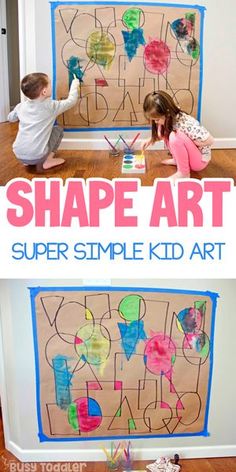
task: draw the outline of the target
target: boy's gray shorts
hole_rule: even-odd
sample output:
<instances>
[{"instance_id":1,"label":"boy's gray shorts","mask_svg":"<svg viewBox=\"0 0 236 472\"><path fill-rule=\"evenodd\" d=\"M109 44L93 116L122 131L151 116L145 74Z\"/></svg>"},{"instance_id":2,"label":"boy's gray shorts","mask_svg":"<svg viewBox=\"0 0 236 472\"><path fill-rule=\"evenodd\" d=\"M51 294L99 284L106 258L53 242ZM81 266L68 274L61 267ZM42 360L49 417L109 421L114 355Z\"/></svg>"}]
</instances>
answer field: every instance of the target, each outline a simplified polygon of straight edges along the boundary
<instances>
[{"instance_id":1,"label":"boy's gray shorts","mask_svg":"<svg viewBox=\"0 0 236 472\"><path fill-rule=\"evenodd\" d=\"M48 143L48 150L46 155L38 159L19 159L23 164L30 165L34 165L43 163L47 158L48 154L51 152L56 152L62 140L64 131L62 127L57 125L53 127Z\"/></svg>"}]
</instances>

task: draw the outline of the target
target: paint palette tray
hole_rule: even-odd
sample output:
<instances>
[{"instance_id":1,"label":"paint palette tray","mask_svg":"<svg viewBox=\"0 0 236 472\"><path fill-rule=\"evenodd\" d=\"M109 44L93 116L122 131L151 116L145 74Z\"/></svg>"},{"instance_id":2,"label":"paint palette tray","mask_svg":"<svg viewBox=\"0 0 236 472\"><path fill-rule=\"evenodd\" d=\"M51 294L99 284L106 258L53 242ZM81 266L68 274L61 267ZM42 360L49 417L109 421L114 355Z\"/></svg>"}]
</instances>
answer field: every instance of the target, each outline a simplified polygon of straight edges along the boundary
<instances>
[{"instance_id":1,"label":"paint palette tray","mask_svg":"<svg viewBox=\"0 0 236 472\"><path fill-rule=\"evenodd\" d=\"M122 168L122 173L145 173L146 169L145 160L145 158L143 154L139 154L127 153L123 155Z\"/></svg>"}]
</instances>

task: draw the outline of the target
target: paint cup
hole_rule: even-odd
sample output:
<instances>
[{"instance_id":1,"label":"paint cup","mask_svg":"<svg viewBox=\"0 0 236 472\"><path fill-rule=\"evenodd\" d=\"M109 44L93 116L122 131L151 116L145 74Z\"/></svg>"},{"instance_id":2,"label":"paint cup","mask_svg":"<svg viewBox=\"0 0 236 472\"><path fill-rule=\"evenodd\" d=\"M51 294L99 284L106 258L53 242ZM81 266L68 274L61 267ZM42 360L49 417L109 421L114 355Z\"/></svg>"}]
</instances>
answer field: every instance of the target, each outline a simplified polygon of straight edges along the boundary
<instances>
[{"instance_id":1,"label":"paint cup","mask_svg":"<svg viewBox=\"0 0 236 472\"><path fill-rule=\"evenodd\" d=\"M120 153L118 149L116 151L112 149L110 150L109 151L109 155L112 157L117 157L121 154Z\"/></svg>"},{"instance_id":2,"label":"paint cup","mask_svg":"<svg viewBox=\"0 0 236 472\"><path fill-rule=\"evenodd\" d=\"M117 471L119 469L119 465L118 461L107 461L107 467L109 471Z\"/></svg>"}]
</instances>

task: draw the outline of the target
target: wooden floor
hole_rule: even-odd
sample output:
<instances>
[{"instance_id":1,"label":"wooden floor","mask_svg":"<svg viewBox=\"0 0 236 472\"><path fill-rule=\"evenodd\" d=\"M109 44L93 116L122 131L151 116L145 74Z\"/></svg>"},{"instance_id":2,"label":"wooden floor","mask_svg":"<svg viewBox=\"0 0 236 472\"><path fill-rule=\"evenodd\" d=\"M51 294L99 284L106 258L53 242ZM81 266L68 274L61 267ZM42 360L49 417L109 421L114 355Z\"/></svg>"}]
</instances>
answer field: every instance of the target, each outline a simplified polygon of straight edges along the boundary
<instances>
[{"instance_id":1,"label":"wooden floor","mask_svg":"<svg viewBox=\"0 0 236 472\"><path fill-rule=\"evenodd\" d=\"M224 458L184 460L180 460L180 464L182 465L181 472L236 472L236 457L232 458ZM9 464L12 462L15 464L21 464L14 456L5 449L4 442L3 430L1 414L1 409L0 411L0 472L6 471L10 470ZM107 468L105 463L93 463L89 462L91 463L87 463L87 467L81 469L81 472L107 472ZM146 465L155 461L136 461L134 465L134 470L145 470ZM37 472L41 472L43 470L39 462L37 465ZM24 469L16 469L16 465L14 469L24 472ZM53 468L47 469L53 472ZM35 467L33 470L35 471Z\"/></svg>"},{"instance_id":2,"label":"wooden floor","mask_svg":"<svg viewBox=\"0 0 236 472\"><path fill-rule=\"evenodd\" d=\"M12 144L15 138L17 130L17 124L4 123L0 125L0 157L1 161L0 170L0 185L4 185L10 180L17 177L21 177L29 179L36 177L58 177L65 179L70 177L75 178L84 178L97 177L106 178L110 180L118 177L140 177L142 184L148 186L152 185L155 178L165 178L175 172L175 167L166 166L161 163L161 159L167 157L166 151L149 151L145 153L147 169L145 174L121 174L121 157L110 157L108 151L58 151L58 157L66 158L66 163L61 167L45 172L37 173L34 167L29 169L21 164L14 156L12 149ZM191 176L197 179L206 178L233 178L236 183L236 149L231 150L213 150L212 155L212 160L205 170L198 172L193 172Z\"/></svg>"}]
</instances>

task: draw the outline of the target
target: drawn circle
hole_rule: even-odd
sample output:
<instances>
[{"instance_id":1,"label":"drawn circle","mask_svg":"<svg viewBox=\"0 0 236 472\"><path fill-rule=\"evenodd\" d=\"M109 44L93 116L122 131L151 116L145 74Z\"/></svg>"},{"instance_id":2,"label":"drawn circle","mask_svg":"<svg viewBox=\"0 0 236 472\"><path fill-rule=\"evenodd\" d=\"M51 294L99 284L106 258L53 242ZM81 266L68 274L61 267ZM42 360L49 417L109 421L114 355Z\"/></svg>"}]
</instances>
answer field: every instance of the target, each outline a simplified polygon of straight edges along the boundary
<instances>
[{"instance_id":1,"label":"drawn circle","mask_svg":"<svg viewBox=\"0 0 236 472\"><path fill-rule=\"evenodd\" d=\"M182 349L183 354L188 363L195 365L203 365L206 361L209 355L210 351L210 341L208 335L203 331L199 331L196 333L186 334L183 340Z\"/></svg>"},{"instance_id":2,"label":"drawn circle","mask_svg":"<svg viewBox=\"0 0 236 472\"><path fill-rule=\"evenodd\" d=\"M67 339L70 335L71 342L69 343L64 341L64 340L61 336L62 332L57 334L55 334L49 338L45 346L45 357L47 362L50 367L54 370L53 359L60 353L61 356L65 356L68 360L68 364L71 370L75 372L76 366L78 363L78 359L77 354L75 357L74 342L74 334L69 335L67 332ZM86 362L81 363L79 369L83 367Z\"/></svg>"},{"instance_id":3,"label":"drawn circle","mask_svg":"<svg viewBox=\"0 0 236 472\"><path fill-rule=\"evenodd\" d=\"M139 164L135 165L135 168L140 169L146 168L145 167L145 165Z\"/></svg>"},{"instance_id":4,"label":"drawn circle","mask_svg":"<svg viewBox=\"0 0 236 472\"><path fill-rule=\"evenodd\" d=\"M116 50L116 46L114 38L111 33L104 32L100 32L96 30L96 31L91 32L87 39L86 44L86 53L90 61L103 67L106 69L111 65L114 59Z\"/></svg>"},{"instance_id":5,"label":"drawn circle","mask_svg":"<svg viewBox=\"0 0 236 472\"><path fill-rule=\"evenodd\" d=\"M116 48L124 46L123 36L121 33L121 28L123 27L123 23L121 19L116 19L116 20L111 22L108 26L106 31L110 34L112 33L116 46ZM121 25L119 28L118 24L121 23ZM112 32L110 31L111 29L112 31ZM121 40L122 38L122 42Z\"/></svg>"},{"instance_id":6,"label":"drawn circle","mask_svg":"<svg viewBox=\"0 0 236 472\"><path fill-rule=\"evenodd\" d=\"M144 25L145 21L145 16L143 10L139 8L130 8L124 11L122 18L122 23L127 29L131 30L140 28ZM139 17L137 22L137 17L138 15L136 15L136 19L134 15L139 13Z\"/></svg>"},{"instance_id":7,"label":"drawn circle","mask_svg":"<svg viewBox=\"0 0 236 472\"><path fill-rule=\"evenodd\" d=\"M151 402L145 409L143 414L143 418L145 423L149 430L150 431L157 431L167 427L170 422L173 416L173 413L171 407L166 402L162 402L158 401L159 402Z\"/></svg>"},{"instance_id":8,"label":"drawn circle","mask_svg":"<svg viewBox=\"0 0 236 472\"><path fill-rule=\"evenodd\" d=\"M176 408L176 413L179 418L181 418L180 421L181 424L188 426L192 424L198 420L200 414L201 408L201 399L198 393L196 392L186 392L181 396L177 403Z\"/></svg>"},{"instance_id":9,"label":"drawn circle","mask_svg":"<svg viewBox=\"0 0 236 472\"><path fill-rule=\"evenodd\" d=\"M99 93L92 92L85 95L80 99L79 104L79 113L81 118L88 124L96 124L103 121L106 117L108 113L108 104L104 96Z\"/></svg>"},{"instance_id":10,"label":"drawn circle","mask_svg":"<svg viewBox=\"0 0 236 472\"><path fill-rule=\"evenodd\" d=\"M156 375L164 375L171 370L175 361L176 355L176 347L171 338L163 333L156 333L146 344L144 354L144 362L148 371Z\"/></svg>"},{"instance_id":11,"label":"drawn circle","mask_svg":"<svg viewBox=\"0 0 236 472\"><path fill-rule=\"evenodd\" d=\"M150 41L144 48L144 63L146 70L154 74L163 74L168 68L170 63L171 57L170 49L165 42L161 41L155 39Z\"/></svg>"},{"instance_id":12,"label":"drawn circle","mask_svg":"<svg viewBox=\"0 0 236 472\"><path fill-rule=\"evenodd\" d=\"M82 48L85 49L88 37L87 36L87 32L93 30L95 23L98 30L102 34L103 29L102 24L95 16L88 13L79 13L81 14L77 14L73 20L70 30L71 39L77 46ZM78 35L81 31L85 31L86 37L82 37L78 39ZM89 18L84 18L84 17L88 17Z\"/></svg>"},{"instance_id":13,"label":"drawn circle","mask_svg":"<svg viewBox=\"0 0 236 472\"><path fill-rule=\"evenodd\" d=\"M82 432L89 432L94 430L98 428L102 421L102 413L101 408L97 401L90 397L80 397L71 404L68 409L68 421L72 428L78 430ZM75 422L76 422L79 427L75 428Z\"/></svg>"},{"instance_id":14,"label":"drawn circle","mask_svg":"<svg viewBox=\"0 0 236 472\"><path fill-rule=\"evenodd\" d=\"M75 335L76 331L77 331L79 326L85 322L86 322L86 306L78 302L69 302L62 305L58 311L57 315L55 319L55 327L58 334L65 342L71 343L71 335ZM92 327L95 322L90 311L90 316L89 320ZM69 334L66 333L70 330Z\"/></svg>"},{"instance_id":15,"label":"drawn circle","mask_svg":"<svg viewBox=\"0 0 236 472\"><path fill-rule=\"evenodd\" d=\"M177 104L182 109L187 113L190 114L192 113L194 105L194 97L191 91L187 89L179 89L178 91L174 93L173 98Z\"/></svg>"},{"instance_id":16,"label":"drawn circle","mask_svg":"<svg viewBox=\"0 0 236 472\"><path fill-rule=\"evenodd\" d=\"M108 312L104 313L100 321L100 326L102 335L111 341L120 341L121 339L120 331L118 327L118 321L120 321L120 314L118 310L116 309L112 309ZM109 314L111 318L107 318L107 314ZM115 316L117 320L117 322L115 322L115 321ZM107 335L108 332L108 337Z\"/></svg>"},{"instance_id":17,"label":"drawn circle","mask_svg":"<svg viewBox=\"0 0 236 472\"><path fill-rule=\"evenodd\" d=\"M99 365L105 362L109 356L111 347L109 333L104 326L103 329L107 331L107 337L104 337L101 331L99 324L95 324L93 327L90 323L81 327L76 334L75 339L75 348L78 355L80 359L84 360L88 363L94 365Z\"/></svg>"},{"instance_id":18,"label":"drawn circle","mask_svg":"<svg viewBox=\"0 0 236 472\"><path fill-rule=\"evenodd\" d=\"M124 159L134 159L134 155L132 154L125 154L124 157Z\"/></svg>"},{"instance_id":19,"label":"drawn circle","mask_svg":"<svg viewBox=\"0 0 236 472\"><path fill-rule=\"evenodd\" d=\"M123 167L125 169L130 169L134 167L130 164L124 164Z\"/></svg>"},{"instance_id":20,"label":"drawn circle","mask_svg":"<svg viewBox=\"0 0 236 472\"><path fill-rule=\"evenodd\" d=\"M146 311L146 307L144 299L139 295L134 294L130 294L130 295L125 296L121 301L118 308L121 318L122 318L127 322L137 321L142 319L144 316ZM126 164L128 165L124 165L125 168L132 168L132 165Z\"/></svg>"},{"instance_id":21,"label":"drawn circle","mask_svg":"<svg viewBox=\"0 0 236 472\"><path fill-rule=\"evenodd\" d=\"M132 160L124 160L124 164L132 164ZM131 167L132 167L132 166L131 165Z\"/></svg>"}]
</instances>

